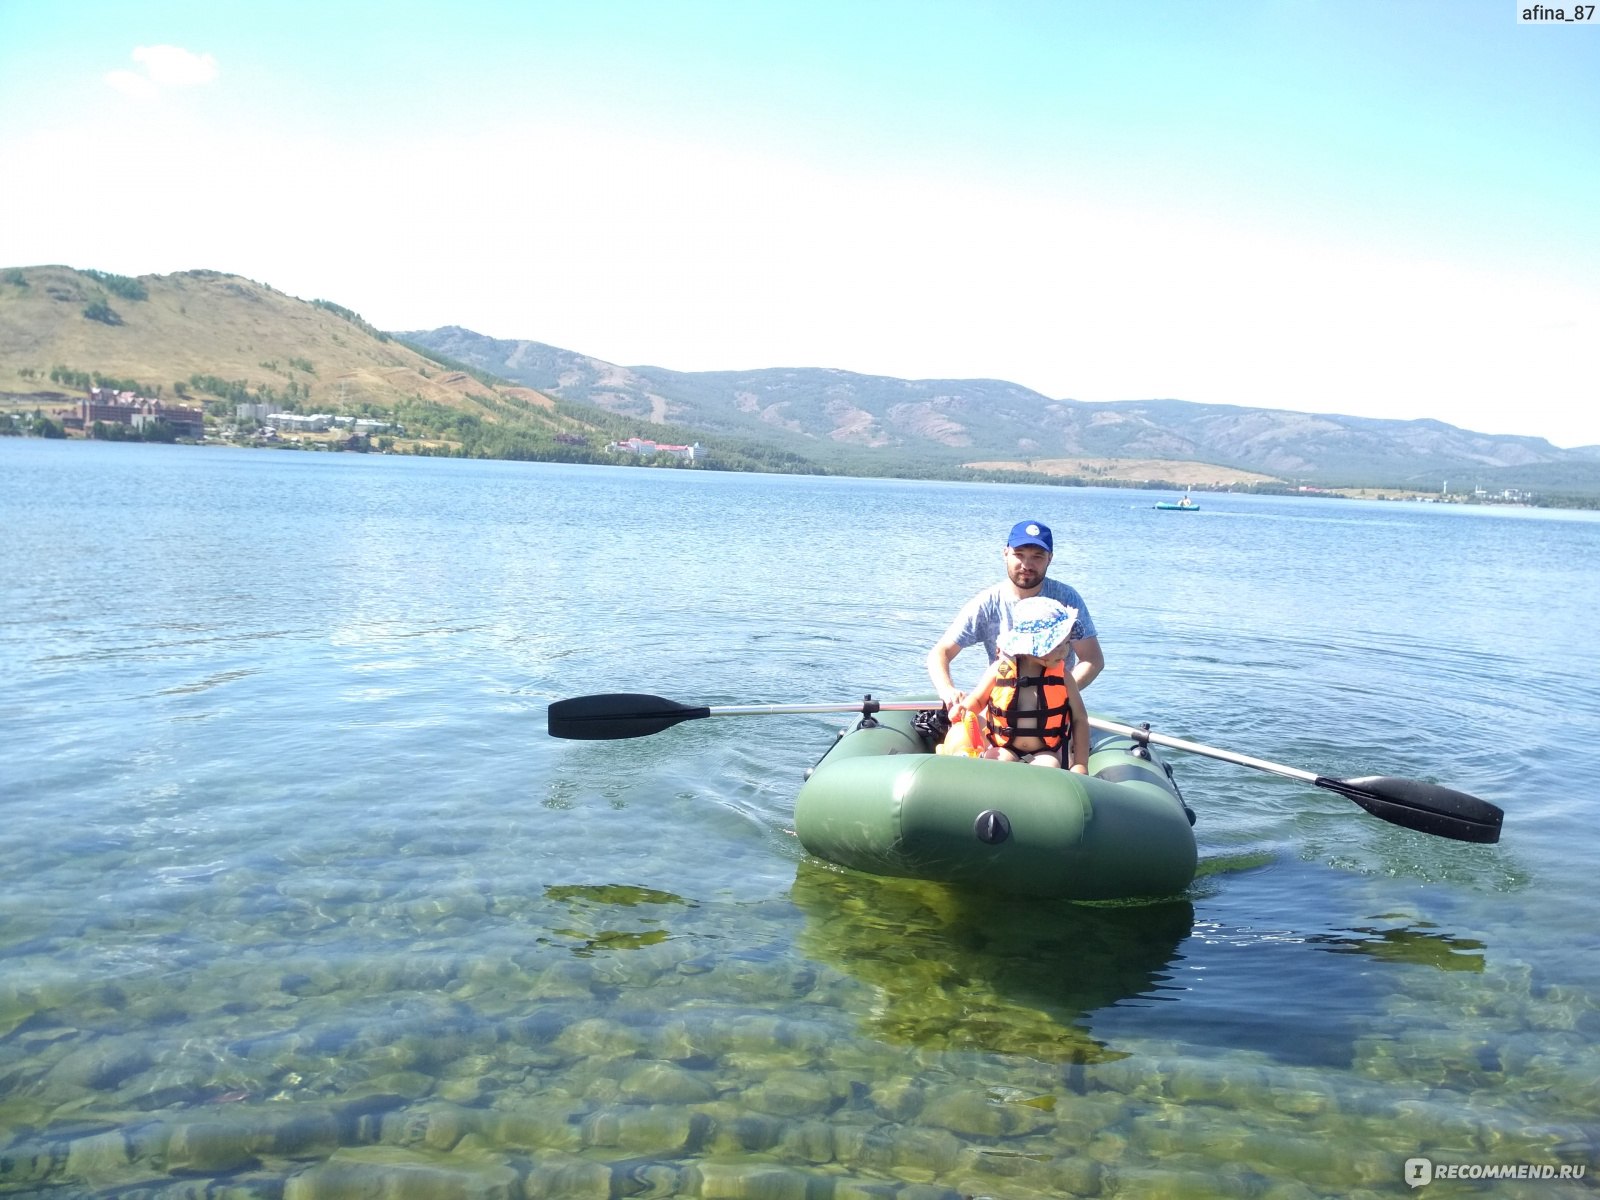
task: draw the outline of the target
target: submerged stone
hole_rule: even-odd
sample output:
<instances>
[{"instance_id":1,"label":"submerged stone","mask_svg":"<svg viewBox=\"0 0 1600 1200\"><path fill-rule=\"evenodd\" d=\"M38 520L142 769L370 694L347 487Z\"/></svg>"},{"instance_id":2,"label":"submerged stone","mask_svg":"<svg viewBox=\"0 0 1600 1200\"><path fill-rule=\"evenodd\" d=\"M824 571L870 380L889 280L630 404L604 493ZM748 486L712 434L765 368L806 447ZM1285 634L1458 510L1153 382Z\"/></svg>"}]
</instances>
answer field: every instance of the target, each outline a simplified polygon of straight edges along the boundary
<instances>
[{"instance_id":1,"label":"submerged stone","mask_svg":"<svg viewBox=\"0 0 1600 1200\"><path fill-rule=\"evenodd\" d=\"M918 1082L906 1079L894 1079L871 1088L868 1098L875 1111L890 1121L905 1122L912 1119L920 1112L925 1100L924 1088Z\"/></svg>"},{"instance_id":2,"label":"submerged stone","mask_svg":"<svg viewBox=\"0 0 1600 1200\"><path fill-rule=\"evenodd\" d=\"M154 1062L144 1044L132 1038L101 1038L68 1052L47 1074L51 1082L100 1090L113 1089L130 1077L148 1068Z\"/></svg>"},{"instance_id":3,"label":"submerged stone","mask_svg":"<svg viewBox=\"0 0 1600 1200\"><path fill-rule=\"evenodd\" d=\"M990 1092L971 1088L955 1088L933 1095L923 1106L920 1118L923 1123L968 1137L1016 1137L1055 1127L1054 1113L1035 1106L997 1099Z\"/></svg>"},{"instance_id":4,"label":"submerged stone","mask_svg":"<svg viewBox=\"0 0 1600 1200\"><path fill-rule=\"evenodd\" d=\"M1164 1083L1163 1094L1169 1099L1184 1103L1198 1102L1229 1107L1248 1107L1264 1098L1267 1090L1259 1072L1252 1068L1228 1064L1203 1063L1191 1060L1174 1064Z\"/></svg>"},{"instance_id":5,"label":"submerged stone","mask_svg":"<svg viewBox=\"0 0 1600 1200\"><path fill-rule=\"evenodd\" d=\"M219 1123L195 1123L175 1127L167 1146L169 1165L173 1170L213 1173L232 1171L258 1165L258 1160L251 1147L249 1131L236 1125Z\"/></svg>"},{"instance_id":6,"label":"submerged stone","mask_svg":"<svg viewBox=\"0 0 1600 1200\"><path fill-rule=\"evenodd\" d=\"M834 1158L833 1126L822 1120L808 1120L794 1124L785 1129L781 1141L784 1156L815 1164L831 1162Z\"/></svg>"},{"instance_id":7,"label":"submerged stone","mask_svg":"<svg viewBox=\"0 0 1600 1200\"><path fill-rule=\"evenodd\" d=\"M340 1143L339 1118L331 1111L308 1110L297 1106L287 1111L257 1110L248 1114L247 1119L252 1135L252 1148L258 1152L281 1157L293 1157L336 1148Z\"/></svg>"},{"instance_id":8,"label":"submerged stone","mask_svg":"<svg viewBox=\"0 0 1600 1200\"><path fill-rule=\"evenodd\" d=\"M831 1200L897 1200L901 1193L899 1186L891 1183L853 1178L838 1178L833 1181Z\"/></svg>"},{"instance_id":9,"label":"submerged stone","mask_svg":"<svg viewBox=\"0 0 1600 1200\"><path fill-rule=\"evenodd\" d=\"M1101 1164L1083 1154L1060 1158L1051 1164L1050 1176L1054 1189L1062 1195L1077 1197L1095 1197L1102 1193L1105 1172Z\"/></svg>"},{"instance_id":10,"label":"submerged stone","mask_svg":"<svg viewBox=\"0 0 1600 1200\"><path fill-rule=\"evenodd\" d=\"M682 1188L682 1179L685 1168L671 1163L632 1160L610 1164L610 1198L630 1197L659 1198L689 1195Z\"/></svg>"},{"instance_id":11,"label":"submerged stone","mask_svg":"<svg viewBox=\"0 0 1600 1200\"><path fill-rule=\"evenodd\" d=\"M730 1154L764 1151L778 1144L784 1133L785 1125L781 1119L769 1114L732 1110L725 1115L719 1114L711 1118L710 1140L707 1149L711 1154Z\"/></svg>"},{"instance_id":12,"label":"submerged stone","mask_svg":"<svg viewBox=\"0 0 1600 1200\"><path fill-rule=\"evenodd\" d=\"M532 990L532 994L542 1000L567 999L592 999L595 980L593 969L585 960L568 958L556 961L541 974Z\"/></svg>"},{"instance_id":13,"label":"submerged stone","mask_svg":"<svg viewBox=\"0 0 1600 1200\"><path fill-rule=\"evenodd\" d=\"M711 1080L703 1073L690 1071L667 1063L653 1062L644 1065L627 1075L621 1082L620 1095L623 1100L644 1104L667 1103L689 1104L707 1102L715 1097L716 1090Z\"/></svg>"},{"instance_id":14,"label":"submerged stone","mask_svg":"<svg viewBox=\"0 0 1600 1200\"><path fill-rule=\"evenodd\" d=\"M94 1179L107 1176L116 1177L133 1159L127 1139L121 1130L111 1130L72 1140L68 1148L65 1172L68 1176L83 1179Z\"/></svg>"},{"instance_id":15,"label":"submerged stone","mask_svg":"<svg viewBox=\"0 0 1600 1200\"><path fill-rule=\"evenodd\" d=\"M515 1106L491 1111L483 1117L482 1132L496 1144L529 1151L550 1150L560 1151L580 1149L583 1143L581 1122L587 1113L587 1106L569 1099L550 1097L520 1101Z\"/></svg>"},{"instance_id":16,"label":"submerged stone","mask_svg":"<svg viewBox=\"0 0 1600 1200\"><path fill-rule=\"evenodd\" d=\"M540 1006L502 1022L501 1027L512 1042L521 1045L544 1045L556 1038L571 1024L584 1017L589 1010L576 1006L562 1004Z\"/></svg>"},{"instance_id":17,"label":"submerged stone","mask_svg":"<svg viewBox=\"0 0 1600 1200\"><path fill-rule=\"evenodd\" d=\"M1281 1180L1268 1185L1262 1193L1262 1200L1319 1200L1319 1194L1304 1183L1297 1180Z\"/></svg>"},{"instance_id":18,"label":"submerged stone","mask_svg":"<svg viewBox=\"0 0 1600 1200\"><path fill-rule=\"evenodd\" d=\"M849 1165L852 1169L887 1173L891 1171L896 1160L897 1148L893 1132L885 1127L871 1128L853 1125L835 1126L833 1138L836 1161Z\"/></svg>"},{"instance_id":19,"label":"submerged stone","mask_svg":"<svg viewBox=\"0 0 1600 1200\"><path fill-rule=\"evenodd\" d=\"M818 1115L830 1111L838 1097L827 1077L815 1072L785 1070L772 1073L753 1086L740 1092L742 1102L757 1111L783 1116Z\"/></svg>"},{"instance_id":20,"label":"submerged stone","mask_svg":"<svg viewBox=\"0 0 1600 1200\"><path fill-rule=\"evenodd\" d=\"M436 1105L383 1114L379 1126L379 1137L384 1144L420 1147L432 1150L446 1151L452 1149L465 1137L479 1129L483 1122L483 1113L453 1105Z\"/></svg>"},{"instance_id":21,"label":"submerged stone","mask_svg":"<svg viewBox=\"0 0 1600 1200\"><path fill-rule=\"evenodd\" d=\"M582 1123L582 1136L585 1146L619 1148L635 1154L655 1153L666 1154L684 1151L695 1139L696 1127L695 1114L684 1108L667 1106L611 1108L590 1114Z\"/></svg>"},{"instance_id":22,"label":"submerged stone","mask_svg":"<svg viewBox=\"0 0 1600 1200\"><path fill-rule=\"evenodd\" d=\"M52 1175L61 1161L61 1152L57 1146L35 1142L14 1142L0 1149L0 1188L11 1189L18 1185L44 1181Z\"/></svg>"},{"instance_id":23,"label":"submerged stone","mask_svg":"<svg viewBox=\"0 0 1600 1200\"><path fill-rule=\"evenodd\" d=\"M1031 1176L1042 1185L1047 1185L1046 1167L1050 1156L1041 1152L1032 1153L1003 1146L970 1146L963 1157L963 1165L986 1174L1016 1180Z\"/></svg>"},{"instance_id":24,"label":"submerged stone","mask_svg":"<svg viewBox=\"0 0 1600 1200\"><path fill-rule=\"evenodd\" d=\"M605 1163L564 1156L542 1156L535 1160L524 1181L524 1194L528 1200L609 1200L616 1195L627 1195L613 1190L613 1170Z\"/></svg>"},{"instance_id":25,"label":"submerged stone","mask_svg":"<svg viewBox=\"0 0 1600 1200\"><path fill-rule=\"evenodd\" d=\"M652 1034L648 1052L658 1059L673 1061L695 1058L708 1058L714 1054L713 1043L707 1035L710 1031L702 1026L681 1019L668 1021L657 1028Z\"/></svg>"},{"instance_id":26,"label":"submerged stone","mask_svg":"<svg viewBox=\"0 0 1600 1200\"><path fill-rule=\"evenodd\" d=\"M424 1155L388 1147L362 1147L338 1151L326 1161L290 1177L284 1184L283 1200L345 1200L380 1196L387 1200L520 1200L523 1190L521 1177L515 1167L491 1157L479 1158L461 1155Z\"/></svg>"},{"instance_id":27,"label":"submerged stone","mask_svg":"<svg viewBox=\"0 0 1600 1200\"><path fill-rule=\"evenodd\" d=\"M808 1200L808 1176L801 1172L767 1164L704 1161L687 1168L685 1183L690 1185L690 1194L698 1196L700 1200Z\"/></svg>"},{"instance_id":28,"label":"submerged stone","mask_svg":"<svg viewBox=\"0 0 1600 1200\"><path fill-rule=\"evenodd\" d=\"M585 1057L618 1058L631 1056L642 1050L642 1040L636 1032L611 1020L597 1017L578 1021L566 1027L556 1039L554 1045L562 1051Z\"/></svg>"},{"instance_id":29,"label":"submerged stone","mask_svg":"<svg viewBox=\"0 0 1600 1200\"><path fill-rule=\"evenodd\" d=\"M894 1165L903 1176L920 1182L948 1173L956 1167L960 1160L962 1143L946 1130L905 1127L893 1132Z\"/></svg>"},{"instance_id":30,"label":"submerged stone","mask_svg":"<svg viewBox=\"0 0 1600 1200\"><path fill-rule=\"evenodd\" d=\"M434 1093L440 1098L457 1104L472 1106L486 1102L505 1087L503 1081L493 1076L468 1075L451 1077L439 1080Z\"/></svg>"}]
</instances>

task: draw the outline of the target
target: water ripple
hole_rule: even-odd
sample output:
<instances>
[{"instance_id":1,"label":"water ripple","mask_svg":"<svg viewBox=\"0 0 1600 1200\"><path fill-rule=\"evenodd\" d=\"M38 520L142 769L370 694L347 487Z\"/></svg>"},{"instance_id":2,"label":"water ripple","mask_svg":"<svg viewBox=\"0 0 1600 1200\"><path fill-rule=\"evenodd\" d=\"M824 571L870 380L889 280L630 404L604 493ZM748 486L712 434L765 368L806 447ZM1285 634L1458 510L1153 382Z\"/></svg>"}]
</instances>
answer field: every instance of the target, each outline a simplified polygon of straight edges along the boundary
<instances>
[{"instance_id":1,"label":"water ripple","mask_svg":"<svg viewBox=\"0 0 1600 1200\"><path fill-rule=\"evenodd\" d=\"M914 1184L960 1194L1368 1193L1394 1189L1411 1153L1563 1162L1592 1148L1600 947L1587 925L1596 725L1588 615L1598 524L1220 495L1198 522L1166 522L1122 492L575 469L555 466L32 443L0 446L0 535L8 559L39 565L0 579L7 754L0 757L0 1191L123 1194L228 1188L265 1194L493 1190L542 1194L873 1194ZM1204 756L1170 756L1198 822L1202 877L1176 904L1104 908L1026 903L844 871L806 857L792 834L792 798L846 716L711 718L626 742L562 743L544 736L543 708L565 694L636 690L701 704L829 702L928 693L922 658L962 600L997 577L999 533L1025 511L1057 527L1056 571L1086 592L1108 657L1090 706L1213 746L1337 776L1388 774L1432 780L1505 804L1506 836L1495 848L1440 841L1378 821L1334 793ZM164 506L191 538L176 549L139 517L135 499ZM162 620L130 625L128 595Z\"/></svg>"}]
</instances>

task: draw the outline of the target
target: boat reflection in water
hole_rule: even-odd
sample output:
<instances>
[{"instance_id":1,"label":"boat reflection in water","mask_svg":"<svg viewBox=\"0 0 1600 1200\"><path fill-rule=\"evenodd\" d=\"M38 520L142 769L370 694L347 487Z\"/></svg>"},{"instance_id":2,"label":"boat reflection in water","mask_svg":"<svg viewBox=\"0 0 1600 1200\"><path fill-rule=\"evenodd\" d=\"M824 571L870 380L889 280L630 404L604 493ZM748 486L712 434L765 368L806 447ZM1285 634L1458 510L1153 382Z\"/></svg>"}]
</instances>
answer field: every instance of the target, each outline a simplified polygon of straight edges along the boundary
<instances>
[{"instance_id":1,"label":"boat reflection in water","mask_svg":"<svg viewBox=\"0 0 1600 1200\"><path fill-rule=\"evenodd\" d=\"M891 1043L934 1049L1022 1054L1049 1061L1102 1063L1125 1055L1092 1035L1089 1013L1137 1000L1156 1001L1169 979L1168 969L1194 925L1194 908L1187 898L1142 905L1092 906L968 893L936 883L862 875L809 858L801 860L790 896L807 918L796 944L801 953L876 989L877 1000L860 1014L866 1034Z\"/></svg>"}]
</instances>

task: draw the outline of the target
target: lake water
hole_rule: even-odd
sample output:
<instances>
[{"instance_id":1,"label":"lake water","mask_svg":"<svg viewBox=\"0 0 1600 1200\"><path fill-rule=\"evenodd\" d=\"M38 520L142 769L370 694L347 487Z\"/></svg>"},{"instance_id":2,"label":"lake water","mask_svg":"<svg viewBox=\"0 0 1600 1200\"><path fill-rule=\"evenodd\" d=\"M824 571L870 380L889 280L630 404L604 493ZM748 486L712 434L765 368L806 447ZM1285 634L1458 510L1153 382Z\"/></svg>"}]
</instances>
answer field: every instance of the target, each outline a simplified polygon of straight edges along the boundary
<instances>
[{"instance_id":1,"label":"lake water","mask_svg":"<svg viewBox=\"0 0 1600 1200\"><path fill-rule=\"evenodd\" d=\"M1207 494L1200 514L1155 512L1155 493L771 476L0 439L0 1194L112 1197L891 1197L1592 1195L1600 1162L1600 922L1596 922L1600 521L1589 514ZM790 831L794 792L845 717L771 716L697 720L646 739L571 744L545 736L547 703L586 692L639 691L705 704L823 703L927 694L922 658L962 600L999 577L1003 533L1024 515L1055 526L1055 573L1086 594L1109 664L1086 695L1092 710L1210 745L1336 776L1387 774L1437 781L1504 806L1503 842L1469 846L1392 827L1328 792L1204 757L1167 754L1197 819L1202 874L1186 895L1139 907L1022 903L843 872L805 856ZM1510 1168L1582 1178L1405 1185L1406 1161L1469 1173Z\"/></svg>"}]
</instances>

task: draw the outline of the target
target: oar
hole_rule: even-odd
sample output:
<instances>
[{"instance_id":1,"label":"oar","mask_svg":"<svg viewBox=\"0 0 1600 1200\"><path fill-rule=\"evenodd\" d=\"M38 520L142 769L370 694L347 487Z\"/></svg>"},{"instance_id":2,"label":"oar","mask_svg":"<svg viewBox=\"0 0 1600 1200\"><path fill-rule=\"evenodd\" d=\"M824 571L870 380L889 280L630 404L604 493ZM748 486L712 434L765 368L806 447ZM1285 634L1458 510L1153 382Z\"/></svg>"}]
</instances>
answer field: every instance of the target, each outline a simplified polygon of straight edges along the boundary
<instances>
[{"instance_id":1,"label":"oar","mask_svg":"<svg viewBox=\"0 0 1600 1200\"><path fill-rule=\"evenodd\" d=\"M1193 753L1295 779L1340 794L1381 820L1425 833L1466 842L1497 843L1504 814L1497 806L1465 793L1420 781L1380 776L1338 779L1091 716L1090 726L1136 740ZM716 716L817 714L859 712L866 716L886 710L914 711L939 707L935 700L876 701L870 695L855 703L792 705L691 706L652 694L592 694L556 701L548 707L547 728L551 736L575 740L617 740L651 735L686 721Z\"/></svg>"},{"instance_id":2,"label":"oar","mask_svg":"<svg viewBox=\"0 0 1600 1200\"><path fill-rule=\"evenodd\" d=\"M1491 803L1462 792L1421 781L1382 776L1340 779L1173 737L1091 716L1091 727L1149 743L1193 753L1295 779L1340 794L1374 816L1398 826L1459 841L1491 844L1499 841L1504 811Z\"/></svg>"},{"instance_id":3,"label":"oar","mask_svg":"<svg viewBox=\"0 0 1600 1200\"><path fill-rule=\"evenodd\" d=\"M549 706L547 724L550 736L575 740L615 740L652 735L682 722L716 716L814 714L860 712L865 716L884 710L912 711L939 708L938 700L878 701L869 696L855 703L833 704L719 706L693 706L649 694L595 694L556 701Z\"/></svg>"}]
</instances>

